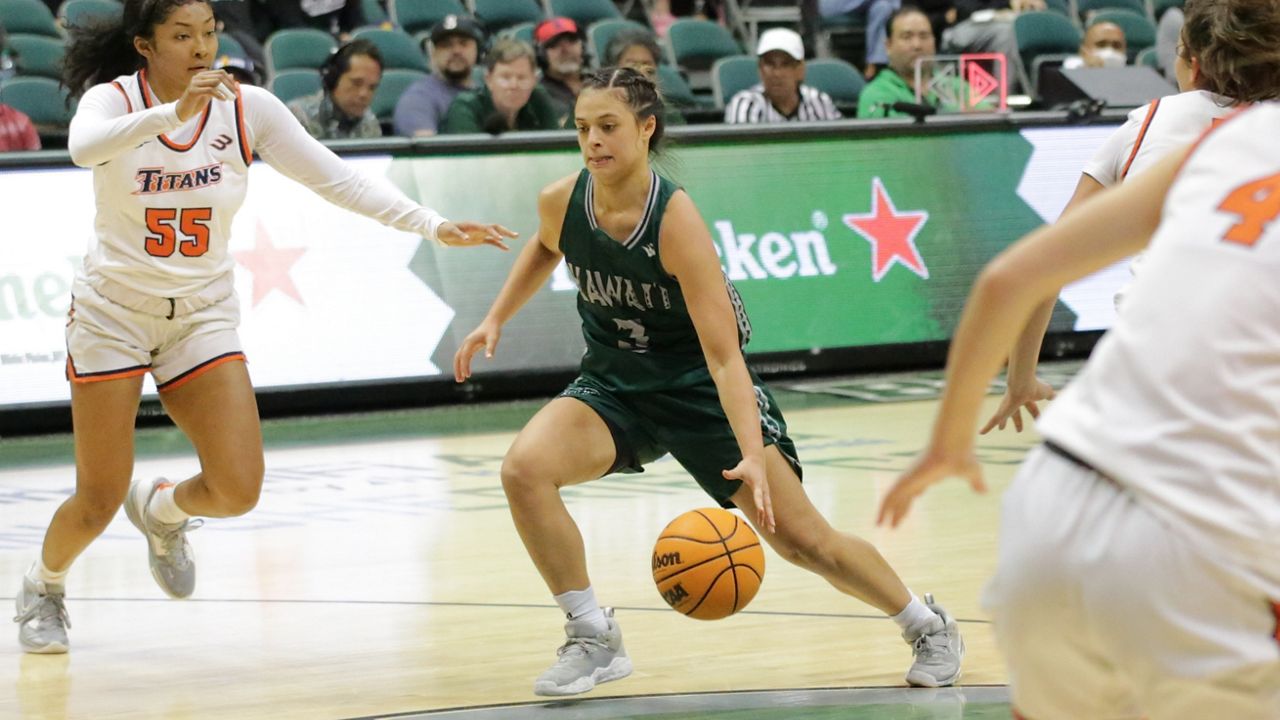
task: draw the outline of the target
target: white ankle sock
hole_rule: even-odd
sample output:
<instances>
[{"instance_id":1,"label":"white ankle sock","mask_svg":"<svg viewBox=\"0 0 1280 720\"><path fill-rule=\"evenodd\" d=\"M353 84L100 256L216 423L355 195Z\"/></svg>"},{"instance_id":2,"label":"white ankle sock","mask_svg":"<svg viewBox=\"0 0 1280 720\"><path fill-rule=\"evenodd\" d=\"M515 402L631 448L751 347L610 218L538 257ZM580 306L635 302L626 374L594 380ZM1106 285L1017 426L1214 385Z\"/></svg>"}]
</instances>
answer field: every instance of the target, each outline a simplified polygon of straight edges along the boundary
<instances>
[{"instance_id":1,"label":"white ankle sock","mask_svg":"<svg viewBox=\"0 0 1280 720\"><path fill-rule=\"evenodd\" d=\"M161 523L172 524L182 523L191 517L177 505L175 495L176 485L165 483L154 494L150 500L148 507L149 514Z\"/></svg>"},{"instance_id":2,"label":"white ankle sock","mask_svg":"<svg viewBox=\"0 0 1280 720\"><path fill-rule=\"evenodd\" d=\"M902 630L904 635L912 640L927 632L941 629L943 623L942 618L912 594L910 601L904 609L892 618Z\"/></svg>"},{"instance_id":3,"label":"white ankle sock","mask_svg":"<svg viewBox=\"0 0 1280 720\"><path fill-rule=\"evenodd\" d=\"M69 569L59 572L55 572L50 570L44 565L42 557L38 557L31 567L27 574L28 578L34 581L43 582L49 585L65 585L65 580Z\"/></svg>"},{"instance_id":4,"label":"white ankle sock","mask_svg":"<svg viewBox=\"0 0 1280 720\"><path fill-rule=\"evenodd\" d=\"M604 632L608 630L608 623L596 599L593 589L589 586L583 590L565 592L554 596L556 603L565 613L568 618L576 621L589 623L597 632Z\"/></svg>"}]
</instances>

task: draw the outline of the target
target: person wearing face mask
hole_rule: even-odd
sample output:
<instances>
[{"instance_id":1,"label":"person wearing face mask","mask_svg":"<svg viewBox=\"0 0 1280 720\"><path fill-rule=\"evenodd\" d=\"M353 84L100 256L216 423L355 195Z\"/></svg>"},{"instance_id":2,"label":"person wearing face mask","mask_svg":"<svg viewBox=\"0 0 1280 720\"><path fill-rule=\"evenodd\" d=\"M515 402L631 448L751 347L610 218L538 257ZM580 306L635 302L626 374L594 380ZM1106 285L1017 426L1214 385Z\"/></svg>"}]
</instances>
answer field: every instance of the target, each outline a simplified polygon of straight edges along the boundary
<instances>
[{"instance_id":1,"label":"person wearing face mask","mask_svg":"<svg viewBox=\"0 0 1280 720\"><path fill-rule=\"evenodd\" d=\"M1079 55L1067 58L1062 65L1063 69L1123 67L1126 63L1127 43L1121 26L1111 22L1093 22L1087 29L1079 49Z\"/></svg>"},{"instance_id":2,"label":"person wearing face mask","mask_svg":"<svg viewBox=\"0 0 1280 720\"><path fill-rule=\"evenodd\" d=\"M1157 99L1129 113L1128 119L1101 146L1083 170L1073 197L1063 211L1064 215L1095 194L1138 175L1175 149L1186 145L1244 105L1280 99L1280 49L1274 39L1280 36L1280 7L1266 0L1188 0L1183 9L1185 18L1174 64L1180 93ZM1021 410L1025 408L1033 418L1039 415L1038 403L1053 397L1054 389L1036 377L1037 358L1055 304L1052 298L1040 306L1027 325L1009 357L1007 391L1002 404L981 432L985 433L1012 420L1016 430L1022 431ZM1116 294L1116 306L1123 313L1127 285ZM1134 272L1140 263L1136 256L1129 266Z\"/></svg>"}]
</instances>

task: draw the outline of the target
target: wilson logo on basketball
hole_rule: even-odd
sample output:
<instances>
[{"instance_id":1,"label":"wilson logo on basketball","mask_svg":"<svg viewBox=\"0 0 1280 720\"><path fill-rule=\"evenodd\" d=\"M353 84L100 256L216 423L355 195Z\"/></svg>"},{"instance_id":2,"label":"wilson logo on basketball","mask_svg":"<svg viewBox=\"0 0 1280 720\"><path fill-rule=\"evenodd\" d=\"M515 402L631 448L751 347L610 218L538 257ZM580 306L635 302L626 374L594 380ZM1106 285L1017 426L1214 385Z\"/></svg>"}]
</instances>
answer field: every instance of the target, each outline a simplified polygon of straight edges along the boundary
<instances>
[{"instance_id":1,"label":"wilson logo on basketball","mask_svg":"<svg viewBox=\"0 0 1280 720\"><path fill-rule=\"evenodd\" d=\"M685 590L681 584L677 583L676 585L662 593L662 597L670 606L674 607L683 600L689 597L689 593Z\"/></svg>"},{"instance_id":2,"label":"wilson logo on basketball","mask_svg":"<svg viewBox=\"0 0 1280 720\"><path fill-rule=\"evenodd\" d=\"M654 554L652 561L652 569L656 570L680 564L680 554L676 552L661 554Z\"/></svg>"}]
</instances>

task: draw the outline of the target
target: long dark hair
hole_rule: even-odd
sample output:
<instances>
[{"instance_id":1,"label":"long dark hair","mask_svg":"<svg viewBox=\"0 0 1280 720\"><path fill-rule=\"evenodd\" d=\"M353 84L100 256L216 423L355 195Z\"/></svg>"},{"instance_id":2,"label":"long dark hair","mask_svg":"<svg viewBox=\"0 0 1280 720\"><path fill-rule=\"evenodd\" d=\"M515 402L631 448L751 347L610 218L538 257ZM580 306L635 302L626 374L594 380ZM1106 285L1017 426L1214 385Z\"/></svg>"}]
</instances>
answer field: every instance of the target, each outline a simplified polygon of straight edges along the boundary
<instances>
[{"instance_id":1,"label":"long dark hair","mask_svg":"<svg viewBox=\"0 0 1280 720\"><path fill-rule=\"evenodd\" d=\"M118 76L129 74L143 67L144 58L137 53L133 43L135 37L153 38L155 26L164 22L175 8L192 3L209 4L209 0L124 0L122 15L68 27L69 39L63 63L62 83L69 91L72 97L78 97L93 85L109 81Z\"/></svg>"},{"instance_id":2,"label":"long dark hair","mask_svg":"<svg viewBox=\"0 0 1280 720\"><path fill-rule=\"evenodd\" d=\"M618 89L623 91L624 100L639 122L649 117L654 117L656 123L654 131L649 140L649 153L657 153L665 134L665 103L655 83L640 71L627 67L606 67L583 76L582 91L590 89Z\"/></svg>"},{"instance_id":3,"label":"long dark hair","mask_svg":"<svg viewBox=\"0 0 1280 720\"><path fill-rule=\"evenodd\" d=\"M1280 51L1275 42L1280 35L1280 6L1273 0L1188 0L1184 6L1185 20L1182 32L1183 59L1198 58L1200 76L1198 87L1240 103L1248 103L1280 97Z\"/></svg>"}]
</instances>

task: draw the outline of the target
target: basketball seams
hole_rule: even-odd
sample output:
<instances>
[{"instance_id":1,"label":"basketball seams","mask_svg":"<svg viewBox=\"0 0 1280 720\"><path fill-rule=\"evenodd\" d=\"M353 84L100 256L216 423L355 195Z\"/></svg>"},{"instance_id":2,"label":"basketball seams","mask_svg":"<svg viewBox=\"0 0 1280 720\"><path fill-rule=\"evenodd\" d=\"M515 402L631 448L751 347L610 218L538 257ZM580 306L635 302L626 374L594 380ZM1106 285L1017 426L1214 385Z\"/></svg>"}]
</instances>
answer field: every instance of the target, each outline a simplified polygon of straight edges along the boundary
<instances>
[{"instance_id":1,"label":"basketball seams","mask_svg":"<svg viewBox=\"0 0 1280 720\"><path fill-rule=\"evenodd\" d=\"M725 551L724 555L729 560L729 570L733 571L736 566L733 556L733 551L729 548L727 540L736 533L739 521L738 516L730 514L734 521L734 525L732 531L728 537L724 536L714 521L700 510L696 512L707 521L720 539ZM737 612L740 595L736 572L733 572L734 594L734 601L731 612ZM721 572L708 588L708 593L723 574ZM696 611L696 606L690 613ZM703 599L699 599L700 606ZM705 600L706 593L703 597Z\"/></svg>"},{"instance_id":2,"label":"basketball seams","mask_svg":"<svg viewBox=\"0 0 1280 720\"><path fill-rule=\"evenodd\" d=\"M691 570L698 568L706 564L722 558L728 557L731 563L730 568L736 566L751 569L754 573L754 569L747 565L734 563L732 559L732 554L755 547L760 547L760 543L756 542L736 549L729 553L718 555L681 568L671 574L659 578L655 577L655 582L665 582ZM669 538L672 536L664 536Z\"/></svg>"},{"instance_id":3,"label":"basketball seams","mask_svg":"<svg viewBox=\"0 0 1280 720\"><path fill-rule=\"evenodd\" d=\"M669 606L690 618L702 620L720 619L736 613L746 606L757 593L762 583L764 566L763 543L748 523L734 513L718 508L691 509L674 520L661 533L654 548L654 580L660 593ZM728 585L720 586L726 572L732 575L732 597ZM715 533L708 536L702 522L706 522ZM717 554L714 541L707 537L719 538L720 550ZM738 575L738 568L749 570L751 575ZM687 564L680 562L682 551L685 556ZM734 556L740 553L746 553L741 559Z\"/></svg>"}]
</instances>

